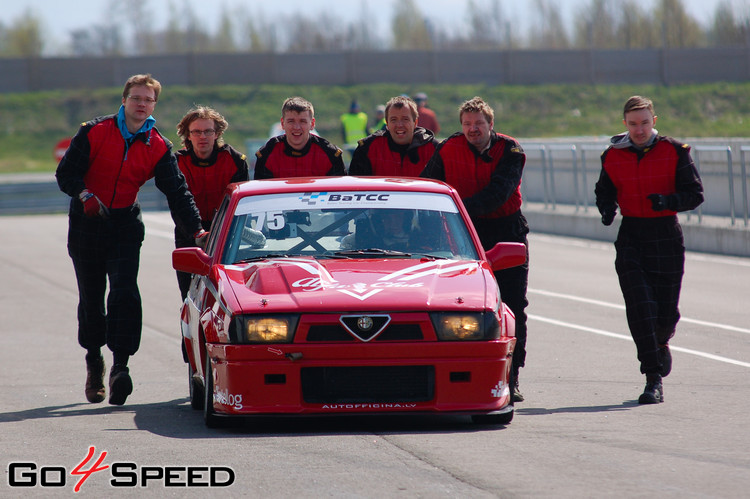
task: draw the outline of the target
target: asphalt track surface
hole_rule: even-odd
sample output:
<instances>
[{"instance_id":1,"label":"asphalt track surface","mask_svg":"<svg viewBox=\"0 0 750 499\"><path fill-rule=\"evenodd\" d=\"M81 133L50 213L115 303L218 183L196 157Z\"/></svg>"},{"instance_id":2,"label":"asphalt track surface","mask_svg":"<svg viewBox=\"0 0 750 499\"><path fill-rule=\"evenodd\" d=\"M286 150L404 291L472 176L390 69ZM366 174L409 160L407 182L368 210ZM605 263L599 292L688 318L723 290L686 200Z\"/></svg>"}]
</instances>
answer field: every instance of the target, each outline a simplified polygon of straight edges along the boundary
<instances>
[{"instance_id":1,"label":"asphalt track surface","mask_svg":"<svg viewBox=\"0 0 750 499\"><path fill-rule=\"evenodd\" d=\"M171 266L172 222L167 213L145 213L147 229L139 278L144 304L144 330L141 348L130 364L135 388L124 407L86 403L84 395L84 352L76 343L77 288L66 248L67 218L63 215L2 217L0 357L0 453L6 471L0 497L71 495L82 476L73 474L78 464L85 472L96 464L107 469L91 473L80 485L80 496L230 497L745 497L750 486L750 305L750 259L688 253L681 305L683 317L672 345L675 369L665 381L665 404L640 407L636 401L644 386L626 323L613 263L615 250L608 244L532 233L528 357L520 382L527 401L518 404L513 422L507 426L477 426L466 417L372 417L250 420L226 429L205 429L200 413L189 408L187 370L179 350L179 292ZM208 481L204 468L215 469L218 488L199 487ZM188 468L198 473L188 488Z\"/></svg>"}]
</instances>

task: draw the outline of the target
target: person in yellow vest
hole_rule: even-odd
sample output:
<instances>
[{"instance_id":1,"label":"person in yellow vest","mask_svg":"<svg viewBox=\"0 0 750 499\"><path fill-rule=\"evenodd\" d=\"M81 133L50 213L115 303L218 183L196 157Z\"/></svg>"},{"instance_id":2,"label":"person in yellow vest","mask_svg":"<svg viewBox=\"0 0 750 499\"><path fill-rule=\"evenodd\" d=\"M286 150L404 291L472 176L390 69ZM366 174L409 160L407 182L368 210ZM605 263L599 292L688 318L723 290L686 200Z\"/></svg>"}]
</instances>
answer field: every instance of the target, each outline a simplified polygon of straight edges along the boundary
<instances>
[{"instance_id":1,"label":"person in yellow vest","mask_svg":"<svg viewBox=\"0 0 750 499\"><path fill-rule=\"evenodd\" d=\"M349 112L342 114L340 119L342 126L342 135L344 142L344 147L348 152L352 153L356 147L359 140L369 136L368 119L367 114L362 111L357 101L353 100L350 106Z\"/></svg>"}]
</instances>

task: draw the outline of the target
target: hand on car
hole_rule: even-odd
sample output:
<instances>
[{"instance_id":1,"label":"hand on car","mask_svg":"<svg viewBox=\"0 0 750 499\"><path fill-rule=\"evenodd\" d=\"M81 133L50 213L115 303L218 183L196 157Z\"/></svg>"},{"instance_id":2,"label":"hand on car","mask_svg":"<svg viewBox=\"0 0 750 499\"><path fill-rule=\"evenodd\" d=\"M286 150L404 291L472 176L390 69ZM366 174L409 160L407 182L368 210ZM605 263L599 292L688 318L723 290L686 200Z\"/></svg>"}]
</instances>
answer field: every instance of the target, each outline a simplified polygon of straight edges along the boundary
<instances>
[{"instance_id":1,"label":"hand on car","mask_svg":"<svg viewBox=\"0 0 750 499\"><path fill-rule=\"evenodd\" d=\"M196 245L205 251L207 245L209 232L202 229L193 235Z\"/></svg>"}]
</instances>

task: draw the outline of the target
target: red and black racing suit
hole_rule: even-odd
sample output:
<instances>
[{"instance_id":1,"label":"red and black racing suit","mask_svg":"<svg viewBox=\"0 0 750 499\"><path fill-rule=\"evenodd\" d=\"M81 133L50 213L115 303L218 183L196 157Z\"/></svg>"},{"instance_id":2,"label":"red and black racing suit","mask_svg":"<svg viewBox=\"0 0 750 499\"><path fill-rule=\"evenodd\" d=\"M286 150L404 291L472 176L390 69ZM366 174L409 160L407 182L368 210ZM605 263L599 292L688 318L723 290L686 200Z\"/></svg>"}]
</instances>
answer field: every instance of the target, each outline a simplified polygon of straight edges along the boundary
<instances>
[{"instance_id":1,"label":"red and black racing suit","mask_svg":"<svg viewBox=\"0 0 750 499\"><path fill-rule=\"evenodd\" d=\"M602 169L595 190L597 207L602 214L611 213L612 218L618 205L623 217L615 243L616 253L615 265L626 306L626 314L630 331L636 345L641 373L657 373L661 371L660 345L665 345L673 335L680 316L678 304L684 267L685 252L682 231L675 213L693 209L703 202L703 186L690 154L690 147L669 137L657 136L653 144L645 148L611 146L601 155ZM655 211L649 198L651 194L667 195L667 209Z\"/></svg>"},{"instance_id":2,"label":"red and black racing suit","mask_svg":"<svg viewBox=\"0 0 750 499\"><path fill-rule=\"evenodd\" d=\"M116 114L95 119L82 125L57 168L56 175L60 189L72 197L69 212L68 252L74 265L79 291L78 318L78 341L84 349L98 349L106 343L115 355L133 355L139 348L142 325L142 304L137 282L140 250L145 231L137 198L138 191L145 182L154 177L156 187L165 194L176 224L184 233L194 234L201 229L199 213L171 150L171 143L154 128L139 133L126 142L118 127ZM79 195L85 189L94 194L108 210L107 216L86 217ZM109 293L104 303L108 277Z\"/></svg>"},{"instance_id":3,"label":"red and black racing suit","mask_svg":"<svg viewBox=\"0 0 750 499\"><path fill-rule=\"evenodd\" d=\"M354 152L348 171L349 175L374 176L418 177L434 153L438 143L432 132L420 127L416 127L412 141L408 144L404 145L395 144L388 130L379 130L358 142L358 146Z\"/></svg>"},{"instance_id":4,"label":"red and black racing suit","mask_svg":"<svg viewBox=\"0 0 750 499\"><path fill-rule=\"evenodd\" d=\"M179 168L185 177L189 189L193 195L195 203L200 213L202 227L208 231L218 208L225 194L226 186L231 183L249 180L249 169L245 155L226 144L219 147L215 147L209 158L204 159L198 158L191 149L182 149L176 153ZM175 248L195 246L195 240L192 233L184 233L179 227L175 227ZM178 283L183 300L186 298L191 279L191 274L177 271Z\"/></svg>"},{"instance_id":5,"label":"red and black racing suit","mask_svg":"<svg viewBox=\"0 0 750 499\"><path fill-rule=\"evenodd\" d=\"M525 366L527 329L525 308L529 304L526 297L528 282L528 224L521 211L522 199L520 188L525 159L525 155L519 143L512 137L492 132L488 149L480 153L459 131L439 144L434 155L425 168L421 176L445 181L457 190L471 218L485 250L489 250L498 242L521 242L527 246L527 259L524 265L495 272L502 299L515 315L517 341L512 361L513 379L517 380L519 368Z\"/></svg>"},{"instance_id":6,"label":"red and black racing suit","mask_svg":"<svg viewBox=\"0 0 750 499\"><path fill-rule=\"evenodd\" d=\"M285 134L270 139L256 154L257 158L255 166L254 179L262 179L292 177L321 176L341 176L346 174L341 149L315 134L310 134L310 139L301 150L297 150L288 145Z\"/></svg>"}]
</instances>

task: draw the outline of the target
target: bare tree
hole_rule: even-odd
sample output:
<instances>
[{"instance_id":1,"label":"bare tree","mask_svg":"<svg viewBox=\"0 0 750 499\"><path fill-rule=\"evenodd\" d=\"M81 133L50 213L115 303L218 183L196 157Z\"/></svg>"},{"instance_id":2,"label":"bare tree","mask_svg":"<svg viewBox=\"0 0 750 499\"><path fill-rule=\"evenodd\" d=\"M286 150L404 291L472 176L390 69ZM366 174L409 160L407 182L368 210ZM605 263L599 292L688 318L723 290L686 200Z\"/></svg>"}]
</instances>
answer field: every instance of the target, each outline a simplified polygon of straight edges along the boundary
<instances>
[{"instance_id":1,"label":"bare tree","mask_svg":"<svg viewBox=\"0 0 750 499\"><path fill-rule=\"evenodd\" d=\"M717 5L714 15L713 22L707 33L707 37L710 45L717 46L724 46L739 45L745 43L743 26L735 17L733 6L728 0L724 0Z\"/></svg>"},{"instance_id":2,"label":"bare tree","mask_svg":"<svg viewBox=\"0 0 750 499\"><path fill-rule=\"evenodd\" d=\"M218 29L213 41L211 48L213 52L222 52L226 53L231 52L235 52L237 48L235 43L234 34L234 27L233 16L224 8L221 9Z\"/></svg>"},{"instance_id":3,"label":"bare tree","mask_svg":"<svg viewBox=\"0 0 750 499\"><path fill-rule=\"evenodd\" d=\"M549 0L534 0L534 17L538 18L539 22L534 24L530 31L529 47L533 48L564 49L569 47L569 43L568 38L560 11L558 6Z\"/></svg>"},{"instance_id":4,"label":"bare tree","mask_svg":"<svg viewBox=\"0 0 750 499\"><path fill-rule=\"evenodd\" d=\"M662 46L666 48L675 48L696 47L704 44L705 37L703 32L695 19L688 14L683 4L682 0L659 0L659 4L656 10L656 17L661 21L662 37Z\"/></svg>"},{"instance_id":5,"label":"bare tree","mask_svg":"<svg viewBox=\"0 0 750 499\"><path fill-rule=\"evenodd\" d=\"M612 0L591 0L589 4L582 6L575 22L574 29L574 35L575 45L579 47L592 48L617 48L620 41L616 38L618 5L613 5Z\"/></svg>"}]
</instances>

